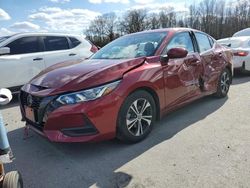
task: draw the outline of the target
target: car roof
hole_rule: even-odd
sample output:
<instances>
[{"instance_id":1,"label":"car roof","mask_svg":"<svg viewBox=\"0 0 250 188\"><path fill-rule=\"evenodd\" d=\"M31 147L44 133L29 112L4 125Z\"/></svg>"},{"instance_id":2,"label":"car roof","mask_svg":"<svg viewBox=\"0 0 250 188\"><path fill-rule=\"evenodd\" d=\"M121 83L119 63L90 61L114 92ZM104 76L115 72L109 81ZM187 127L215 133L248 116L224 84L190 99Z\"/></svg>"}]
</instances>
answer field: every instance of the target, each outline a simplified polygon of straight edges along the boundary
<instances>
[{"instance_id":1,"label":"car roof","mask_svg":"<svg viewBox=\"0 0 250 188\"><path fill-rule=\"evenodd\" d=\"M168 28L156 29L143 31L130 34L128 35L134 35L142 33L146 33L161 32L172 32L174 33L182 31L193 31L200 32L204 33L204 32L190 28L181 27L177 27L175 28Z\"/></svg>"},{"instance_id":2,"label":"car roof","mask_svg":"<svg viewBox=\"0 0 250 188\"><path fill-rule=\"evenodd\" d=\"M66 33L62 33L46 32L25 32L21 33L17 33L9 36L12 36L10 37L17 36L61 36L76 37L83 37L83 35L71 34Z\"/></svg>"}]
</instances>

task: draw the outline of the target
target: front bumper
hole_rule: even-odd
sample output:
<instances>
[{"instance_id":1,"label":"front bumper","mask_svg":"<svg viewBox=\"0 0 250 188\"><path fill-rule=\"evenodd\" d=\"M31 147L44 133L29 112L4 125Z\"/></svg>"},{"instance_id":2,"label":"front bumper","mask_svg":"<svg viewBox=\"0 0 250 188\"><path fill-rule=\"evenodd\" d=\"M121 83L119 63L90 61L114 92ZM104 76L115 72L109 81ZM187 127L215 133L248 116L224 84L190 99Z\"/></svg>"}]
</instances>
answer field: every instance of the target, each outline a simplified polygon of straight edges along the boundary
<instances>
[{"instance_id":1,"label":"front bumper","mask_svg":"<svg viewBox=\"0 0 250 188\"><path fill-rule=\"evenodd\" d=\"M30 94L24 91L21 91L20 96L20 106L23 119L30 128L41 135L47 137L50 141L59 142L78 142L99 141L114 138L116 134L116 123L118 114L122 101L120 96L115 94L115 92L103 97L96 100L72 105L65 105L55 109L49 113L47 113L50 105L57 96L51 97L40 97L32 95L32 99L33 103L28 104L27 98ZM25 107L28 106L33 109L34 117L33 122L28 118L25 112ZM43 117L48 116L45 118Z\"/></svg>"}]
</instances>

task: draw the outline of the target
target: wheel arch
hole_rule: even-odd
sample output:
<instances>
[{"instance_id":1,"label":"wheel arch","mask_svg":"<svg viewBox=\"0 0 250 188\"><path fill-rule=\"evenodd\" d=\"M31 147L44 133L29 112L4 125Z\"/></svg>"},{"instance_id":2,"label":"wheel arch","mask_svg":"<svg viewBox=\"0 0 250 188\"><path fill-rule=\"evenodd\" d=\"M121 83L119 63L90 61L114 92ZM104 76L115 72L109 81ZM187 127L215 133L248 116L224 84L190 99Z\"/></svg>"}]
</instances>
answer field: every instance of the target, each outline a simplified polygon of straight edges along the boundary
<instances>
[{"instance_id":1,"label":"wheel arch","mask_svg":"<svg viewBox=\"0 0 250 188\"><path fill-rule=\"evenodd\" d=\"M232 84L233 72L231 65L227 65L225 68L229 70L227 71L229 71L231 75L230 80L231 85Z\"/></svg>"}]
</instances>

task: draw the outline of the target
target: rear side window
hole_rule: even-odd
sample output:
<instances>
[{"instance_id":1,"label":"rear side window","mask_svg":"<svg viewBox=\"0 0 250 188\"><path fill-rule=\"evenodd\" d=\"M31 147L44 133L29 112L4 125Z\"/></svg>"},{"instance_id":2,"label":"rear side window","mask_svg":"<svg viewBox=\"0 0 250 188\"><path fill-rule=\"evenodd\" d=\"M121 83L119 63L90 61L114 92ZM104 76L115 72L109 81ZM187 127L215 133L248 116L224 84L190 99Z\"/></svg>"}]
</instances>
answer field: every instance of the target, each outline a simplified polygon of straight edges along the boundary
<instances>
[{"instance_id":1,"label":"rear side window","mask_svg":"<svg viewBox=\"0 0 250 188\"><path fill-rule=\"evenodd\" d=\"M35 37L24 37L16 40L12 42L5 46L10 48L10 53L11 55L18 54L24 54L31 53L40 52L38 40L38 38L34 36Z\"/></svg>"},{"instance_id":2,"label":"rear side window","mask_svg":"<svg viewBox=\"0 0 250 188\"><path fill-rule=\"evenodd\" d=\"M68 41L66 37L49 36L48 37L44 37L45 51L49 51L64 50L69 49L69 46Z\"/></svg>"},{"instance_id":3,"label":"rear side window","mask_svg":"<svg viewBox=\"0 0 250 188\"><path fill-rule=\"evenodd\" d=\"M189 33L187 32L181 32L183 33L179 33L174 36L169 43L167 47L164 51L164 53L167 53L168 50L172 48L180 47L184 48L190 53L194 52L194 49L192 40Z\"/></svg>"},{"instance_id":4,"label":"rear side window","mask_svg":"<svg viewBox=\"0 0 250 188\"><path fill-rule=\"evenodd\" d=\"M208 50L211 49L212 46L211 45L207 35L200 33L195 33L196 38L199 46L200 52L203 52Z\"/></svg>"},{"instance_id":5,"label":"rear side window","mask_svg":"<svg viewBox=\"0 0 250 188\"><path fill-rule=\"evenodd\" d=\"M81 42L77 39L73 37L69 37L69 38L71 42L71 47L73 48L79 45Z\"/></svg>"}]
</instances>

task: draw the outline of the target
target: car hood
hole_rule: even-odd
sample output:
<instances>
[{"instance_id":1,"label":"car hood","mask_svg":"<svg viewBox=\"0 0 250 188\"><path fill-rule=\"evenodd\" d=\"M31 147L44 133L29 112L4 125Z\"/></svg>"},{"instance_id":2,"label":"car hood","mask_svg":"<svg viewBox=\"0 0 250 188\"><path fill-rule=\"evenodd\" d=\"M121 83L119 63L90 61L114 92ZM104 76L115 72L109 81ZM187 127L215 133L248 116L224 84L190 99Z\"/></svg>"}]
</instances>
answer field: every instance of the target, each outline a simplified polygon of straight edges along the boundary
<instances>
[{"instance_id":1,"label":"car hood","mask_svg":"<svg viewBox=\"0 0 250 188\"><path fill-rule=\"evenodd\" d=\"M97 86L109 82L116 80L121 79L124 73L140 65L145 61L145 57L140 57L140 58L124 60L112 60L104 59L106 60L96 59L81 61L77 61L65 62L57 64L46 69L40 73L35 77L27 84L22 89L39 96L49 95L53 95L65 92L77 91Z\"/></svg>"}]
</instances>

